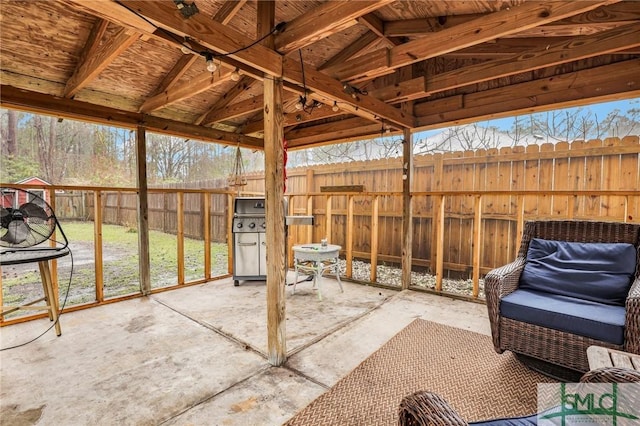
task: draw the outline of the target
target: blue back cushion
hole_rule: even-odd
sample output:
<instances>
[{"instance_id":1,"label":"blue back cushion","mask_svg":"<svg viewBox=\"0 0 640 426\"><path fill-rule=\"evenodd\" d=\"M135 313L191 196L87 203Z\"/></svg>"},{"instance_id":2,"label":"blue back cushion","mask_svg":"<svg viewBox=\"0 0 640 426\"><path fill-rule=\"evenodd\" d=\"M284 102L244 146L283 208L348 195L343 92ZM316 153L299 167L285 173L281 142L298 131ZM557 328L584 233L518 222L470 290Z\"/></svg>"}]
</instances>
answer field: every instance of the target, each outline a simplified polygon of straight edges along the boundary
<instances>
[{"instance_id":1,"label":"blue back cushion","mask_svg":"<svg viewBox=\"0 0 640 426\"><path fill-rule=\"evenodd\" d=\"M545 292L615 305L624 305L636 268L636 248L630 243L583 243L540 239L534 238L530 242L527 254L527 260L520 281L519 288Z\"/></svg>"}]
</instances>

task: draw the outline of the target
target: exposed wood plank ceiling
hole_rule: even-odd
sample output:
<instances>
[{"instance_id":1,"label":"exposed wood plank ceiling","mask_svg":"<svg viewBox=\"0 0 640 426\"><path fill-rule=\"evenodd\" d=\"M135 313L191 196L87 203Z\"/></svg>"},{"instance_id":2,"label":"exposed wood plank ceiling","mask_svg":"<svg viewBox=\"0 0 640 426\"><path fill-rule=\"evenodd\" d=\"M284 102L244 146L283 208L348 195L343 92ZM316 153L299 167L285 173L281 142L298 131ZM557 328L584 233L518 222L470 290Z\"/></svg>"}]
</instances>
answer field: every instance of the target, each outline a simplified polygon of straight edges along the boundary
<instances>
[{"instance_id":1,"label":"exposed wood plank ceiling","mask_svg":"<svg viewBox=\"0 0 640 426\"><path fill-rule=\"evenodd\" d=\"M33 2L6 0L0 2L0 98L2 106L131 127L143 123L148 130L250 147L262 148L263 79L282 78L285 83L285 132L290 149L375 136L385 129L400 131L404 128L419 130L489 118L638 96L640 92L640 1L404 1L382 0L342 1L277 1L276 22L283 23L273 35L273 49L258 41L257 34L273 30L257 28L257 1L194 1L170 0L147 1L131 0L107 1L66 0ZM211 56L218 69L211 73L206 67L206 57ZM299 98L307 99L304 109L296 109Z\"/></svg>"}]
</instances>

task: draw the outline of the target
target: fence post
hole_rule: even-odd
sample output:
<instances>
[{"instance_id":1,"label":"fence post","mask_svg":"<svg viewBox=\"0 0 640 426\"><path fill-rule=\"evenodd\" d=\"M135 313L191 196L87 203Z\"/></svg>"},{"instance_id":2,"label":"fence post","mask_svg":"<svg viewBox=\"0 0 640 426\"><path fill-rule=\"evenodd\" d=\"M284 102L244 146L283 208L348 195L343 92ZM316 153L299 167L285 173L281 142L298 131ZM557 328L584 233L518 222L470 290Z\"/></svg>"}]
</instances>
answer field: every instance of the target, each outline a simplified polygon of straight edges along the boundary
<instances>
[{"instance_id":1,"label":"fence post","mask_svg":"<svg viewBox=\"0 0 640 426\"><path fill-rule=\"evenodd\" d=\"M176 235L177 241L177 271L178 285L183 285L185 282L184 259L184 192L178 191L176 195L177 197L176 213L177 225Z\"/></svg>"},{"instance_id":2,"label":"fence post","mask_svg":"<svg viewBox=\"0 0 640 426\"><path fill-rule=\"evenodd\" d=\"M370 273L370 282L377 282L377 266L379 246L379 195L374 195L372 202L371 225L371 250Z\"/></svg>"},{"instance_id":3,"label":"fence post","mask_svg":"<svg viewBox=\"0 0 640 426\"><path fill-rule=\"evenodd\" d=\"M435 264L436 268L436 291L442 291L443 270L444 258L444 229L445 195L437 195L437 209L433 212L437 214L437 220L434 221L436 238L435 245L435 256L436 260Z\"/></svg>"},{"instance_id":4,"label":"fence post","mask_svg":"<svg viewBox=\"0 0 640 426\"><path fill-rule=\"evenodd\" d=\"M481 237L482 221L482 195L476 195L474 202L474 213L473 236L473 258L472 260L473 264L472 268L473 268L472 278L473 282L473 289L472 293L474 298L477 298L479 294L479 281L481 262L480 264L481 245L480 241Z\"/></svg>"}]
</instances>

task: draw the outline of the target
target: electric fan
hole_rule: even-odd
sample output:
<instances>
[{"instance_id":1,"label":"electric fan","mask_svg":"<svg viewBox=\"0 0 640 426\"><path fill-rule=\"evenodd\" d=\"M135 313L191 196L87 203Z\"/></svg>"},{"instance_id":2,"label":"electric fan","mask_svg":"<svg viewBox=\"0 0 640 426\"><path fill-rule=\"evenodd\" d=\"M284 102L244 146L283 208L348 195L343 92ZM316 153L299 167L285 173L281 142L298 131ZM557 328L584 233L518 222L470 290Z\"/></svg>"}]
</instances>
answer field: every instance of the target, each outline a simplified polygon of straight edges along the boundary
<instances>
[{"instance_id":1,"label":"electric fan","mask_svg":"<svg viewBox=\"0 0 640 426\"><path fill-rule=\"evenodd\" d=\"M32 247L50 239L57 225L64 240L64 249L68 244L67 239L59 225L52 209L44 199L32 192L16 188L0 188L0 246L18 249ZM51 249L51 247L46 247L45 249Z\"/></svg>"}]
</instances>

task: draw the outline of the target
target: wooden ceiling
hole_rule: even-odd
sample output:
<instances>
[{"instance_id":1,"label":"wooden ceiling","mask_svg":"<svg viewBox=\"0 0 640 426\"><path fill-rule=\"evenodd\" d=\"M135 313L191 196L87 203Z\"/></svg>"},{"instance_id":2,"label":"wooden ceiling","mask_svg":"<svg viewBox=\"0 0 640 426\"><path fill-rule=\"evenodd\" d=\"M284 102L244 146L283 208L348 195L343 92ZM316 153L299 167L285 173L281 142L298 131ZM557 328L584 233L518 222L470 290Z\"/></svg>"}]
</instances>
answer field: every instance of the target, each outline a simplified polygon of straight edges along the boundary
<instances>
[{"instance_id":1,"label":"wooden ceiling","mask_svg":"<svg viewBox=\"0 0 640 426\"><path fill-rule=\"evenodd\" d=\"M329 1L277 0L275 14L276 28L257 28L257 1L189 1L86 0L30 1L3 0L0 4L0 94L1 106L128 127L144 125L149 130L210 141L262 148L263 79L282 78L284 82L285 133L290 149L376 136L385 128L395 132L407 128L420 130L554 108L636 97L640 94L640 1L397 1L385 0ZM211 55L218 68L214 73L207 70L206 57ZM304 109L295 108L301 97L307 98ZM261 37L273 33L268 44Z\"/></svg>"}]
</instances>

